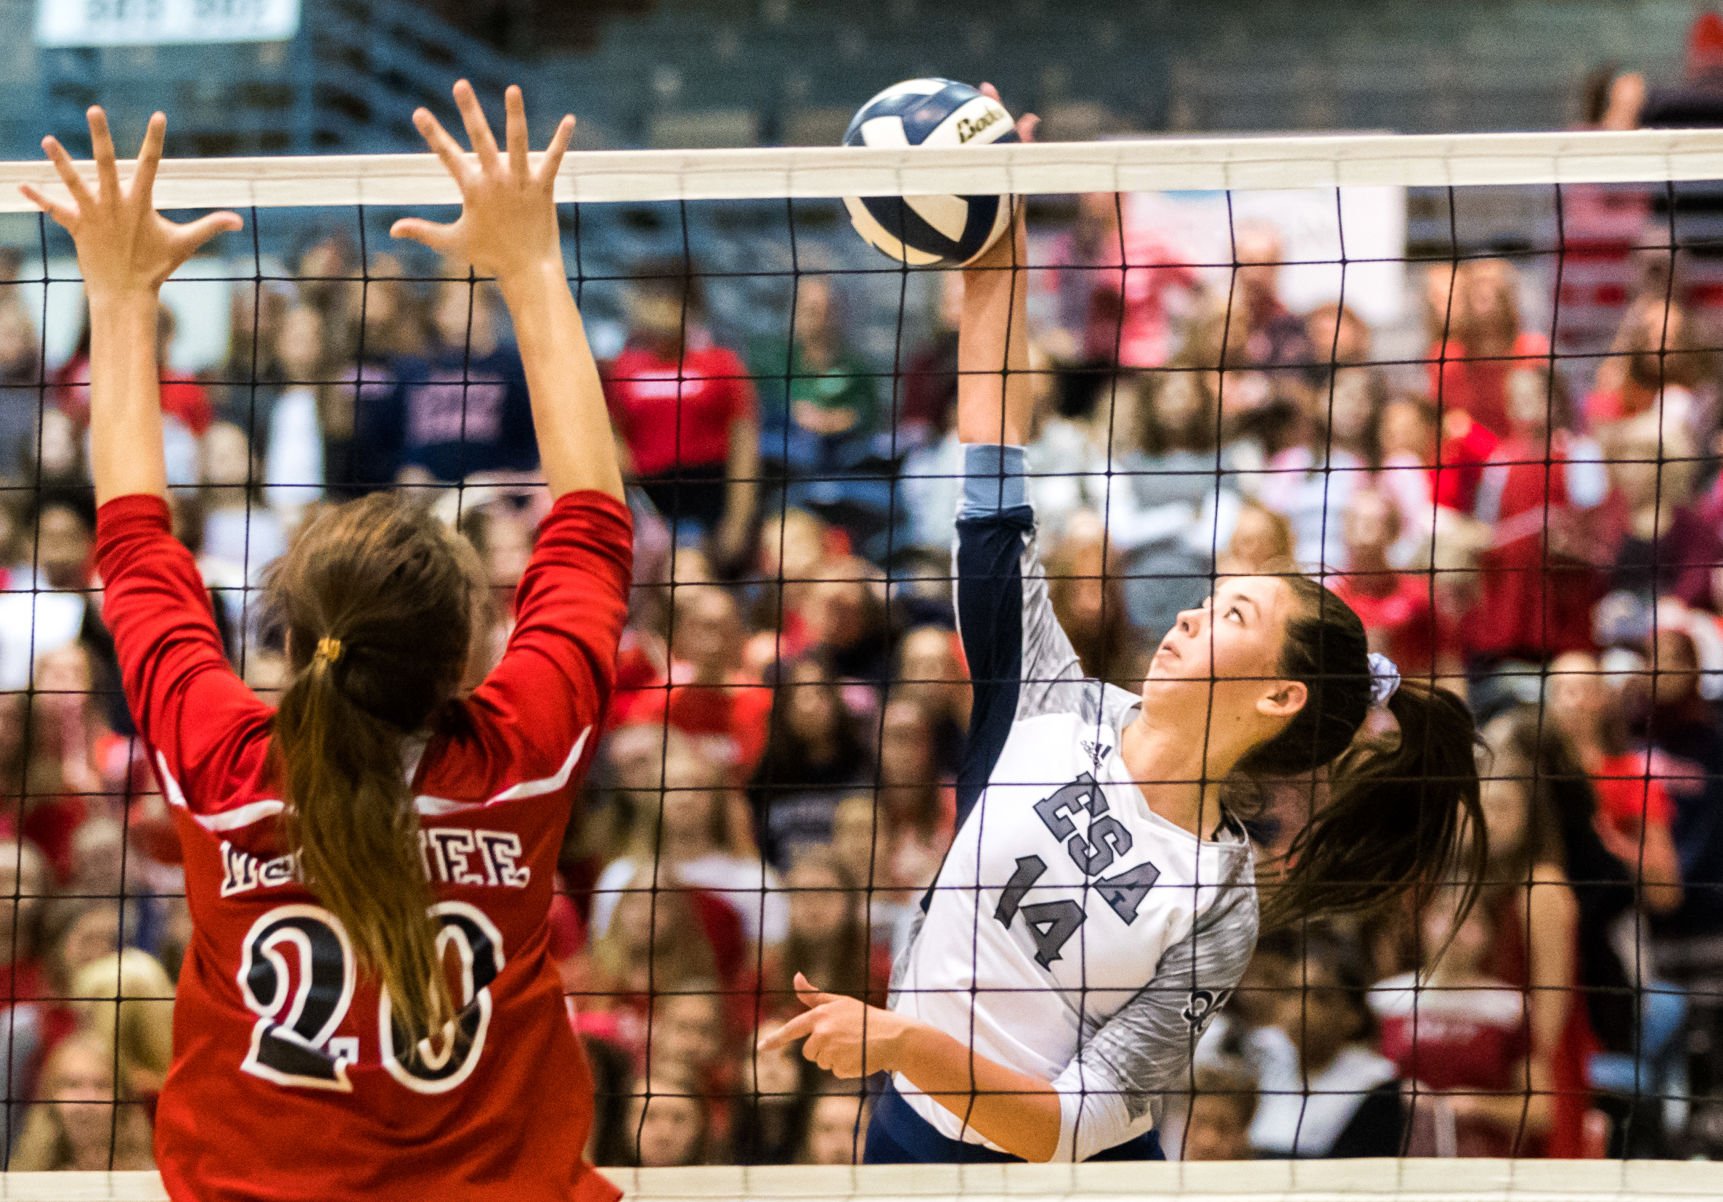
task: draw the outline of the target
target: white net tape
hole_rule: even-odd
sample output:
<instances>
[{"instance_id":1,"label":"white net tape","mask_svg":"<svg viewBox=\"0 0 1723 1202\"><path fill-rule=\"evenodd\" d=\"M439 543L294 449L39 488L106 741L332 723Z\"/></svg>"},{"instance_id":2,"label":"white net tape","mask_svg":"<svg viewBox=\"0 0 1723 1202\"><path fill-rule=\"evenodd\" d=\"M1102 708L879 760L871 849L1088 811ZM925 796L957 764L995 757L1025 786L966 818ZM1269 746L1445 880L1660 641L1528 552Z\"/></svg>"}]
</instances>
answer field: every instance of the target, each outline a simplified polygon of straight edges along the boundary
<instances>
[{"instance_id":1,"label":"white net tape","mask_svg":"<svg viewBox=\"0 0 1723 1202\"><path fill-rule=\"evenodd\" d=\"M1679 1162L1354 1160L1157 1164L810 1167L720 1167L606 1170L632 1202L712 1202L757 1199L761 1202L892 1202L933 1202L946 1197L971 1202L1053 1202L1064 1199L1151 1198L1176 1196L1201 1202L1583 1202L1718 1198L1723 1171L1710 1164ZM167 1197L154 1173L25 1173L0 1176L0 1202L165 1202Z\"/></svg>"},{"instance_id":2,"label":"white net tape","mask_svg":"<svg viewBox=\"0 0 1723 1202\"><path fill-rule=\"evenodd\" d=\"M1080 192L1203 189L1273 189L1350 186L1449 186L1656 182L1723 178L1723 131L1631 131L1402 136L1396 135L1171 139L991 146L951 150L868 148L791 148L571 153L560 175L557 199L567 202L625 202L973 193L1067 194ZM423 154L170 160L162 163L155 196L163 208L456 204L459 195L437 158ZM16 188L25 182L59 191L58 181L44 162L0 163L0 213L33 211Z\"/></svg>"}]
</instances>

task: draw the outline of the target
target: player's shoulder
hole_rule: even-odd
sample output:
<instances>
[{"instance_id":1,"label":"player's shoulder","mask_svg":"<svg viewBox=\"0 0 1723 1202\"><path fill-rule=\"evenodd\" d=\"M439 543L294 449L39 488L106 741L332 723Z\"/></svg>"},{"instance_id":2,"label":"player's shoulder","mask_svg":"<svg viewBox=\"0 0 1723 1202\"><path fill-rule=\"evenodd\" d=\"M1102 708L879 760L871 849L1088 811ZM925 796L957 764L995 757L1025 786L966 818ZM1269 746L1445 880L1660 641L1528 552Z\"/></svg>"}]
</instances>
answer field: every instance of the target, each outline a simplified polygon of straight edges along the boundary
<instances>
[{"instance_id":1,"label":"player's shoulder","mask_svg":"<svg viewBox=\"0 0 1723 1202\"><path fill-rule=\"evenodd\" d=\"M413 761L409 764L420 814L436 816L472 811L566 792L575 783L577 771L593 740L594 726L587 724L565 741L541 737L544 725L535 730L518 721L497 721L471 700L451 705L432 737L410 749Z\"/></svg>"},{"instance_id":2,"label":"player's shoulder","mask_svg":"<svg viewBox=\"0 0 1723 1202\"><path fill-rule=\"evenodd\" d=\"M260 702L234 714L228 744L220 756L211 756L211 766L190 774L159 749L149 749L150 760L171 813L182 813L202 829L217 833L241 830L267 819L273 820L284 808L270 743L273 710Z\"/></svg>"}]
</instances>

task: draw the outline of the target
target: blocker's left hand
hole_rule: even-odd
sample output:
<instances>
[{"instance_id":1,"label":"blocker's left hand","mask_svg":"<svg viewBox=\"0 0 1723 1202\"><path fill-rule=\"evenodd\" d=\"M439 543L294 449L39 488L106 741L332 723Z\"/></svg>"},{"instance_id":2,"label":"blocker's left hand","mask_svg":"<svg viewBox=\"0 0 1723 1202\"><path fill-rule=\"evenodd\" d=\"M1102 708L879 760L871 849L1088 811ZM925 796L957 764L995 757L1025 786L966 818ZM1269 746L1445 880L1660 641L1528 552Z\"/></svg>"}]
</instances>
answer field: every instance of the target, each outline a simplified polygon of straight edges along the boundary
<instances>
[{"instance_id":1,"label":"blocker's left hand","mask_svg":"<svg viewBox=\"0 0 1723 1202\"><path fill-rule=\"evenodd\" d=\"M870 1006L855 998L827 993L814 987L799 971L794 980L798 998L808 1008L759 1042L759 1051L769 1051L804 1038L803 1057L842 1079L853 1079L896 1068L895 1058L904 1036L915 1025L913 1021L883 1008Z\"/></svg>"}]
</instances>

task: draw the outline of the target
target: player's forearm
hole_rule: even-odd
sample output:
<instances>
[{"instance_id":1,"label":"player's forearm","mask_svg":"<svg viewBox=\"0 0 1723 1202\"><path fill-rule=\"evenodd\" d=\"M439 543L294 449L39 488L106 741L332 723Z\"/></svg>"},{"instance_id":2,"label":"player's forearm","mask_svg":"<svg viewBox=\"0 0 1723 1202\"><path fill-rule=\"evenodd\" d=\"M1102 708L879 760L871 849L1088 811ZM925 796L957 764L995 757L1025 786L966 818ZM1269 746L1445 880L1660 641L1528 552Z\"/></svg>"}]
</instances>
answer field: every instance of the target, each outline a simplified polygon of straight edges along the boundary
<instances>
[{"instance_id":1,"label":"player's forearm","mask_svg":"<svg viewBox=\"0 0 1723 1202\"><path fill-rule=\"evenodd\" d=\"M615 450L615 442L597 368L560 261L547 261L532 270L498 280L514 325L529 392L542 469L553 497L580 490L597 490L622 500L623 486Z\"/></svg>"},{"instance_id":2,"label":"player's forearm","mask_svg":"<svg viewBox=\"0 0 1723 1202\"><path fill-rule=\"evenodd\" d=\"M1060 1098L1047 1081L1019 1072L979 1055L944 1033L919 1022L906 1029L893 1053L891 1067L905 1076L909 1081L998 1147L1033 1163L1050 1160L1059 1144L1062 1111Z\"/></svg>"},{"instance_id":3,"label":"player's forearm","mask_svg":"<svg viewBox=\"0 0 1723 1202\"><path fill-rule=\"evenodd\" d=\"M91 465L97 503L132 494L167 495L157 352L158 295L152 290L138 289L90 297L91 343Z\"/></svg>"},{"instance_id":4,"label":"player's forearm","mask_svg":"<svg viewBox=\"0 0 1723 1202\"><path fill-rule=\"evenodd\" d=\"M975 267L966 271L959 333L958 432L960 442L1022 445L1028 442L1032 423L1033 389L1029 374L1029 347L1027 327L1027 272L1024 266L1024 242L1020 232L1015 239L1007 235Z\"/></svg>"}]
</instances>

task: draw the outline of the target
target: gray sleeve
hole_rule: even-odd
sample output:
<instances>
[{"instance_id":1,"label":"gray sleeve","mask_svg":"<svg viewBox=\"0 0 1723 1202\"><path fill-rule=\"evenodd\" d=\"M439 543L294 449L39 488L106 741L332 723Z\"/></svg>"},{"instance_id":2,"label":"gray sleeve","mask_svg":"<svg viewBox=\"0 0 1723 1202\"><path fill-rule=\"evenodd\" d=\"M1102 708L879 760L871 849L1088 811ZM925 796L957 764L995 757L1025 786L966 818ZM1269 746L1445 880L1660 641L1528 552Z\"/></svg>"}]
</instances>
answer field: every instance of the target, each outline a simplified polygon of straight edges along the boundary
<instances>
[{"instance_id":1,"label":"gray sleeve","mask_svg":"<svg viewBox=\"0 0 1723 1202\"><path fill-rule=\"evenodd\" d=\"M1097 721L1104 711L1105 685L1085 677L1080 660L1053 609L1045 570L1039 556L1036 524L1026 491L1027 459L1022 447L991 444L965 445L963 496L958 515L954 560L954 597L960 633L978 687L999 685L1014 691L1015 699L1004 698L998 720L1027 718L1047 713L1077 713Z\"/></svg>"},{"instance_id":2,"label":"gray sleeve","mask_svg":"<svg viewBox=\"0 0 1723 1202\"><path fill-rule=\"evenodd\" d=\"M1084 1160L1141 1134L1156 1124L1162 1094L1187 1085L1191 1061L1204 1029L1239 982L1252 955L1258 932L1257 898L1252 874L1245 870L1223 888L1221 896L1198 917L1191 933L1167 949L1158 963L1154 980L1104 1023L1080 1048L1076 1057L1052 1083L1061 1100L1061 1134L1054 1161Z\"/></svg>"},{"instance_id":3,"label":"gray sleeve","mask_svg":"<svg viewBox=\"0 0 1723 1202\"><path fill-rule=\"evenodd\" d=\"M1018 697L1017 717L1026 718L1048 713L1078 712L1091 721L1100 717L1105 685L1086 676L1077 652L1055 613L1050 597L1049 584L1038 551L1038 531L1031 531L1024 539L1022 558L1022 687Z\"/></svg>"}]
</instances>

